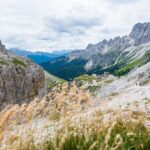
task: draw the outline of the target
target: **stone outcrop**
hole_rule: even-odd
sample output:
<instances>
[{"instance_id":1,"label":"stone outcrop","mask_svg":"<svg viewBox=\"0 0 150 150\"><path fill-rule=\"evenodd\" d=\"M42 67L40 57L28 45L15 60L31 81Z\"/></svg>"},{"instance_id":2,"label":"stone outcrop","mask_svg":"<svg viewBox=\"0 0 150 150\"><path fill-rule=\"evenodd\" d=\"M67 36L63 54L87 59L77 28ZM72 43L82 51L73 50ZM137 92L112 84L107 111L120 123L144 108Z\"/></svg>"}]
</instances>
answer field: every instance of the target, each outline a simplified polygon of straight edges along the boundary
<instances>
[{"instance_id":1,"label":"stone outcrop","mask_svg":"<svg viewBox=\"0 0 150 150\"><path fill-rule=\"evenodd\" d=\"M1 42L0 40L0 51L1 55L3 52L3 54L7 54L7 51L5 47Z\"/></svg>"},{"instance_id":2,"label":"stone outcrop","mask_svg":"<svg viewBox=\"0 0 150 150\"><path fill-rule=\"evenodd\" d=\"M42 68L35 64L31 61L21 57L19 57L7 51L5 47L0 43L0 109L2 109L5 105L10 104L20 104L26 102L30 102L36 96L40 93L42 93L39 91L43 90L44 86L44 74Z\"/></svg>"}]
</instances>

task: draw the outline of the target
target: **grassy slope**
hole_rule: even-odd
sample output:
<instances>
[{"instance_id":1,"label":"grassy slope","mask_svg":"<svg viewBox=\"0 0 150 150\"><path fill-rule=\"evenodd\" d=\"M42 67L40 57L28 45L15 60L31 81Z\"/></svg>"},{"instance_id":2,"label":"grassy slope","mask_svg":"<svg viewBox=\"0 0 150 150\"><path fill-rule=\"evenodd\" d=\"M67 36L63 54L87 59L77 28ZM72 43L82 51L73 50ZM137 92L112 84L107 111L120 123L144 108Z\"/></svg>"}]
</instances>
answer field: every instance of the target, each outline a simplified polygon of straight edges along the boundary
<instances>
[{"instance_id":1,"label":"grassy slope","mask_svg":"<svg viewBox=\"0 0 150 150\"><path fill-rule=\"evenodd\" d=\"M145 53L145 55L140 58L133 61L122 67L118 70L116 70L114 74L118 76L122 76L125 75L133 69L137 67L139 67L145 64L150 61L150 51L149 51Z\"/></svg>"},{"instance_id":2,"label":"grassy slope","mask_svg":"<svg viewBox=\"0 0 150 150\"><path fill-rule=\"evenodd\" d=\"M62 83L66 81L62 79L51 74L46 71L44 71L45 77L45 82L49 90L51 90L57 85L59 84L57 83Z\"/></svg>"},{"instance_id":3,"label":"grassy slope","mask_svg":"<svg viewBox=\"0 0 150 150\"><path fill-rule=\"evenodd\" d=\"M66 81L62 79L51 74L46 71L44 71L45 76L46 80L58 82L63 82Z\"/></svg>"},{"instance_id":4,"label":"grassy slope","mask_svg":"<svg viewBox=\"0 0 150 150\"><path fill-rule=\"evenodd\" d=\"M101 74L105 73L103 72L108 72L115 75L116 76L121 76L125 75L131 71L133 69L137 67L139 67L149 62L150 60L150 51L148 51L140 58L136 59L126 58L125 56L119 57L120 61L119 59L118 62L113 65L110 66L104 69L100 69L100 68L95 69L95 71L92 71L92 73Z\"/></svg>"}]
</instances>

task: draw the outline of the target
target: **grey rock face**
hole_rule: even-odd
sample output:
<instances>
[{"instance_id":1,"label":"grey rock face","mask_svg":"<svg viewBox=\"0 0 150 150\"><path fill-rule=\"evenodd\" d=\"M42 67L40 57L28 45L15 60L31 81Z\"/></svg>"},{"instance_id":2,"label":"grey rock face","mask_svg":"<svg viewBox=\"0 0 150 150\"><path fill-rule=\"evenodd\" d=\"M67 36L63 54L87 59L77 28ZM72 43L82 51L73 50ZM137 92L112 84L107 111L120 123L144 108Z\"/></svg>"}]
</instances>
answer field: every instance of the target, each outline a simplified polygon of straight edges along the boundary
<instances>
[{"instance_id":1,"label":"grey rock face","mask_svg":"<svg viewBox=\"0 0 150 150\"><path fill-rule=\"evenodd\" d=\"M0 53L7 54L7 51L4 45L3 46L0 39Z\"/></svg>"},{"instance_id":2,"label":"grey rock face","mask_svg":"<svg viewBox=\"0 0 150 150\"><path fill-rule=\"evenodd\" d=\"M20 104L26 102L30 102L35 96L39 94L40 90L43 89L44 85L44 74L42 68L35 64L29 60L14 55L8 52L2 44L0 44L0 109L1 109L7 104L14 104L18 103Z\"/></svg>"},{"instance_id":3,"label":"grey rock face","mask_svg":"<svg viewBox=\"0 0 150 150\"><path fill-rule=\"evenodd\" d=\"M91 68L88 67L89 70L99 65L100 67L104 68L114 63L122 51L127 48L131 46L132 46L133 43L131 38L127 36L123 36L125 37L117 37L113 39L108 40L110 41L104 40L94 45L90 44L89 44L85 50L73 52L71 53L71 57L74 58L82 58L88 60L87 64L86 65L90 63L88 62L92 62Z\"/></svg>"},{"instance_id":4,"label":"grey rock face","mask_svg":"<svg viewBox=\"0 0 150 150\"><path fill-rule=\"evenodd\" d=\"M130 37L134 39L135 43L136 46L150 41L150 23L142 23L144 24L140 23L138 23L133 27L132 31L129 36Z\"/></svg>"}]
</instances>

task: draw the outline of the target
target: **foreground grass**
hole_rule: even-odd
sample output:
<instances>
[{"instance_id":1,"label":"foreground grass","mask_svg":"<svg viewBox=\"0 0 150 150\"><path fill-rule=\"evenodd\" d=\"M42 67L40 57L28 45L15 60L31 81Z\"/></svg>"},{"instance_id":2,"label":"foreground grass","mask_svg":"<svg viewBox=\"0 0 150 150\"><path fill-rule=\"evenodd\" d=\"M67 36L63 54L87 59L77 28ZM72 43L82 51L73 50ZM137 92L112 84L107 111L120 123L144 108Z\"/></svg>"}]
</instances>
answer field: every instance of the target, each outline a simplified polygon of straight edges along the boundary
<instances>
[{"instance_id":1,"label":"foreground grass","mask_svg":"<svg viewBox=\"0 0 150 150\"><path fill-rule=\"evenodd\" d=\"M20 144L19 150L149 150L150 146L150 132L141 122L135 121L124 121L119 119L118 121L107 123L109 124L99 122L98 120L92 123L88 123L84 121L83 125L78 126L68 125L58 132L57 137L56 137L52 139L47 139L43 144L36 146L33 140L29 142L24 144Z\"/></svg>"}]
</instances>

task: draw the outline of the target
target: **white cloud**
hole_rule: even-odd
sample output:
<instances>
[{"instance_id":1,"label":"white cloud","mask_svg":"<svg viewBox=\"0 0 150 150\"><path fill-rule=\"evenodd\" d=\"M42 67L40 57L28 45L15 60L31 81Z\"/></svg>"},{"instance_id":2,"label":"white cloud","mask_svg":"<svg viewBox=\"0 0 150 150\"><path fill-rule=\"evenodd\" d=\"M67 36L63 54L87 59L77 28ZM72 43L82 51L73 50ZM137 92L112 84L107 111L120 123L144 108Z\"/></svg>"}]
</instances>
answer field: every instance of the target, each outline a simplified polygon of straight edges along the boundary
<instances>
[{"instance_id":1,"label":"white cloud","mask_svg":"<svg viewBox=\"0 0 150 150\"><path fill-rule=\"evenodd\" d=\"M16 48L31 50L33 51L38 50L49 51L61 49L70 49L85 48L88 43L93 43L98 42L101 40L111 38L118 35L123 35L129 33L133 25L138 22L146 22L150 21L150 12L149 14L150 1L148 0L107 0L54 0L56 1L50 0L0 0L0 37L3 42L7 48L17 47Z\"/></svg>"}]
</instances>

